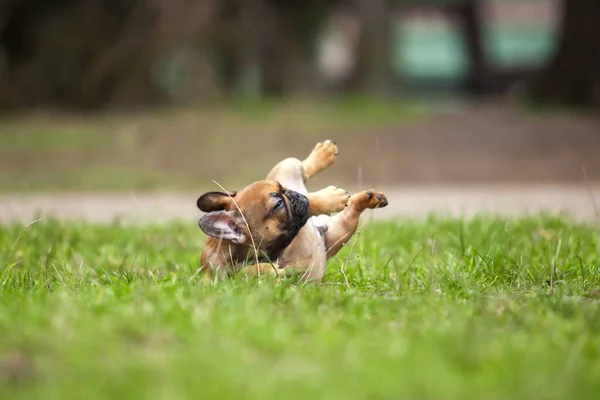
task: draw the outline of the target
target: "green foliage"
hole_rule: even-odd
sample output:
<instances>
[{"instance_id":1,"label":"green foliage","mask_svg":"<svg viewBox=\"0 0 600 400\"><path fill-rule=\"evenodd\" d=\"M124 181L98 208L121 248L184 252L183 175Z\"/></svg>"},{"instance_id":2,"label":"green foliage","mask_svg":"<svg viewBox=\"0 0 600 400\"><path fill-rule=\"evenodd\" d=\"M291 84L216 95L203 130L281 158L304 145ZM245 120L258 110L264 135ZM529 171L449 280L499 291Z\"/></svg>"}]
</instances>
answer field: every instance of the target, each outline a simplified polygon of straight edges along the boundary
<instances>
[{"instance_id":1,"label":"green foliage","mask_svg":"<svg viewBox=\"0 0 600 400\"><path fill-rule=\"evenodd\" d=\"M305 398L531 399L595 398L599 389L600 309L593 293L600 287L599 235L595 229L544 216L513 220L482 216L467 221L432 216L424 221L403 220L367 225L328 266L328 274L321 286L237 279L208 286L200 286L196 270L203 237L193 223L174 222L165 226L97 225L48 221L0 227L0 398L124 398L131 399L246 398Z\"/></svg>"}]
</instances>

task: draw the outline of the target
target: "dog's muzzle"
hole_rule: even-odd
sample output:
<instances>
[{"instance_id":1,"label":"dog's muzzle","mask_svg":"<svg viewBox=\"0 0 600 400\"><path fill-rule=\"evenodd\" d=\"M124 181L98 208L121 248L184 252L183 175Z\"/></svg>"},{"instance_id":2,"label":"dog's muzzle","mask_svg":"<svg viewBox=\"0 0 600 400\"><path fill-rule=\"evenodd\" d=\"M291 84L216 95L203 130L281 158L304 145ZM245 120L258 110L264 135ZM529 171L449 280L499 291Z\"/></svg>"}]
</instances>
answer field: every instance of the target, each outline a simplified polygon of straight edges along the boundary
<instances>
[{"instance_id":1,"label":"dog's muzzle","mask_svg":"<svg viewBox=\"0 0 600 400\"><path fill-rule=\"evenodd\" d=\"M289 220L280 224L281 234L278 239L273 242L265 251L266 254L269 260L276 260L285 249L291 243L298 233L304 226L307 222L310 216L309 203L308 198L302 194L291 190L285 190L282 194L287 198L289 207L288 214Z\"/></svg>"},{"instance_id":2,"label":"dog's muzzle","mask_svg":"<svg viewBox=\"0 0 600 400\"><path fill-rule=\"evenodd\" d=\"M308 220L310 216L309 206L309 202L307 197L301 193L290 190L286 190L284 194L288 199L291 207L292 221L290 221L293 226L292 228L298 231L305 225Z\"/></svg>"}]
</instances>

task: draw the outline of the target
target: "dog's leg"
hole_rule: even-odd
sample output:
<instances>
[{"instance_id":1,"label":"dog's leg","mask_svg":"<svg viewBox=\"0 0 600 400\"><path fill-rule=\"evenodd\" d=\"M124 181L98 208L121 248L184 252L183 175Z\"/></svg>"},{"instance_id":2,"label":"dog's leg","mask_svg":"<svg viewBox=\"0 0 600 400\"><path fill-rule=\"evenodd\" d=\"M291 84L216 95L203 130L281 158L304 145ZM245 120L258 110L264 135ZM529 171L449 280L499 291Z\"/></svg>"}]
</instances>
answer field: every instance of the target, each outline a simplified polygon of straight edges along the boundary
<instances>
[{"instance_id":1,"label":"dog's leg","mask_svg":"<svg viewBox=\"0 0 600 400\"><path fill-rule=\"evenodd\" d=\"M327 140L317 144L307 158L302 162L303 172L303 180L306 182L320 172L321 172L333 164L338 153L338 149L334 142Z\"/></svg>"},{"instance_id":2,"label":"dog's leg","mask_svg":"<svg viewBox=\"0 0 600 400\"><path fill-rule=\"evenodd\" d=\"M333 256L346 244L356 231L360 218L361 213L365 210L385 207L388 203L386 196L382 192L378 192L371 190L354 193L350 198L348 205L342 212L332 217L328 217L326 221L327 229L325 233L325 241L327 252L327 260Z\"/></svg>"},{"instance_id":3,"label":"dog's leg","mask_svg":"<svg viewBox=\"0 0 600 400\"><path fill-rule=\"evenodd\" d=\"M305 184L308 180L331 165L335 160L337 153L337 147L330 139L323 142L318 143L306 159L302 161L295 158L288 158L278 163L269 173L266 179L277 181L287 188L306 195L307 191Z\"/></svg>"}]
</instances>

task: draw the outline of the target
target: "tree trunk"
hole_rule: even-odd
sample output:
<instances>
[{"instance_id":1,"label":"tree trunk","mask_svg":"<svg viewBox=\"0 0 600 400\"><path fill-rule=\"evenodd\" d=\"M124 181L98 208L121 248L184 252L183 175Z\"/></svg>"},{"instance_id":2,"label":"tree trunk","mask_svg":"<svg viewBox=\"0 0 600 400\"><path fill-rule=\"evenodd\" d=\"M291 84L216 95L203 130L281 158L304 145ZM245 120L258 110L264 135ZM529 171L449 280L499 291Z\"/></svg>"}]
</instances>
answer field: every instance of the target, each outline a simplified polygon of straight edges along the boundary
<instances>
[{"instance_id":1,"label":"tree trunk","mask_svg":"<svg viewBox=\"0 0 600 400\"><path fill-rule=\"evenodd\" d=\"M362 29L358 45L357 65L351 79L350 86L364 93L375 95L389 91L392 84L392 29L393 15L386 0L358 0L357 7L361 20Z\"/></svg>"},{"instance_id":2,"label":"tree trunk","mask_svg":"<svg viewBox=\"0 0 600 400\"><path fill-rule=\"evenodd\" d=\"M262 90L268 97L281 97L301 91L309 91L313 88L312 69L314 48L319 31L335 3L333 0L264 0L263 15L259 28L262 32L260 55Z\"/></svg>"},{"instance_id":3,"label":"tree trunk","mask_svg":"<svg viewBox=\"0 0 600 400\"><path fill-rule=\"evenodd\" d=\"M263 7L263 11L260 29L261 33L260 37L261 41L259 53L259 57L262 93L268 97L282 97L285 92L285 50L284 52L285 42L284 37L285 33L280 16L272 6L269 4Z\"/></svg>"},{"instance_id":4,"label":"tree trunk","mask_svg":"<svg viewBox=\"0 0 600 400\"><path fill-rule=\"evenodd\" d=\"M534 101L543 104L549 104L587 109L594 109L600 111L600 19L600 0L562 0L562 17L561 36L557 53L550 65L533 80L530 93Z\"/></svg>"},{"instance_id":5,"label":"tree trunk","mask_svg":"<svg viewBox=\"0 0 600 400\"><path fill-rule=\"evenodd\" d=\"M488 68L485 58L483 41L482 20L481 8L482 4L480 0L466 0L457 5L457 12L461 22L462 33L469 60L469 72L466 84L466 88L468 92L474 95L480 95L486 93L488 89Z\"/></svg>"}]
</instances>

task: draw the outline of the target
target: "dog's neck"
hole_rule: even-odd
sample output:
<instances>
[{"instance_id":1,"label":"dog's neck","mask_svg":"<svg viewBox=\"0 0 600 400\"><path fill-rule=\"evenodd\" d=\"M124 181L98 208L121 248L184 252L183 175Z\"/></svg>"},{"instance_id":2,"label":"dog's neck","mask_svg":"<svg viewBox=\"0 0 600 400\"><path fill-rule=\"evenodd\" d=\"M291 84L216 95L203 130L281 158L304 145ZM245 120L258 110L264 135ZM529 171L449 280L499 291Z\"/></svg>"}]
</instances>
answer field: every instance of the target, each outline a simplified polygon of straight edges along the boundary
<instances>
[{"instance_id":1,"label":"dog's neck","mask_svg":"<svg viewBox=\"0 0 600 400\"><path fill-rule=\"evenodd\" d=\"M271 262L275 263L282 250L275 252L267 250L269 249L262 250L257 253L253 245L241 244L237 244L228 240L222 240L219 246L218 242L219 239L210 238L216 242L212 245L216 248L220 246L222 250L221 252L222 262L229 264L236 269L244 265L249 265L254 264L258 261L259 263L264 262Z\"/></svg>"},{"instance_id":2,"label":"dog's neck","mask_svg":"<svg viewBox=\"0 0 600 400\"><path fill-rule=\"evenodd\" d=\"M240 245L242 247L238 249L238 254L241 256L238 260L238 262L245 262L246 264L263 263L276 263L279 257L285 248L286 247L281 248L275 245L269 248L256 251L254 246Z\"/></svg>"},{"instance_id":3,"label":"dog's neck","mask_svg":"<svg viewBox=\"0 0 600 400\"><path fill-rule=\"evenodd\" d=\"M276 263L278 258L285 249L289 243L277 243L270 248L259 250L257 254L253 245L241 244L237 244L228 240L223 240L220 245L222 249L222 260L236 269L243 267L243 265L251 265L257 263ZM218 243L214 243L215 247L219 247ZM217 241L219 239L213 239Z\"/></svg>"},{"instance_id":4,"label":"dog's neck","mask_svg":"<svg viewBox=\"0 0 600 400\"><path fill-rule=\"evenodd\" d=\"M288 227L289 234L283 235L272 243L269 247L255 251L255 244L237 244L229 240L213 238L210 238L211 246L215 249L221 249L220 254L217 259L207 261L217 265L230 265L230 272L243 268L247 265L252 265L258 263L271 263L276 264L281 255L294 239L300 230L305 224L308 218L298 221L294 221L293 225Z\"/></svg>"}]
</instances>

